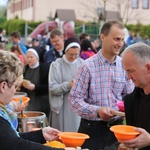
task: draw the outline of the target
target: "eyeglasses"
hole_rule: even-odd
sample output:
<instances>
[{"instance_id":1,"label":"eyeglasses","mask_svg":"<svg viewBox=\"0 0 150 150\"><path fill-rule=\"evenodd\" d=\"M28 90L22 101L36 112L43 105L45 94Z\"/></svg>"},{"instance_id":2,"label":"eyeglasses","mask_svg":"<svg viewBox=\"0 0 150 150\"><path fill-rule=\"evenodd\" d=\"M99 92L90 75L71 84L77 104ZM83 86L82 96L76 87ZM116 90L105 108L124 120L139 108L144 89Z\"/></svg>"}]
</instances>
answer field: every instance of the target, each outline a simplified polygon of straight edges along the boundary
<instances>
[{"instance_id":1,"label":"eyeglasses","mask_svg":"<svg viewBox=\"0 0 150 150\"><path fill-rule=\"evenodd\" d=\"M80 54L75 54L65 53L71 57L75 57L73 56L78 57L79 55Z\"/></svg>"},{"instance_id":2,"label":"eyeglasses","mask_svg":"<svg viewBox=\"0 0 150 150\"><path fill-rule=\"evenodd\" d=\"M11 85L15 85L14 86L16 90L19 89L20 86L17 84L13 84Z\"/></svg>"}]
</instances>

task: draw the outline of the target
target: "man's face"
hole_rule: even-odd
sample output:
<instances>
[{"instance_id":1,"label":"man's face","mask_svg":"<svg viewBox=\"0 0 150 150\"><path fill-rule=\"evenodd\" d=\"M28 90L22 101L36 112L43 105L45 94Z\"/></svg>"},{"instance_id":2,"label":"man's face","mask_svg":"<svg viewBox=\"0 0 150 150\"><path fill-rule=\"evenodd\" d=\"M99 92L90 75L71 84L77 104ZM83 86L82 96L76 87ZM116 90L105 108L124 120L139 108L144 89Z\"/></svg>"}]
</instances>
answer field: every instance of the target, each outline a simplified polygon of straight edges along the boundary
<instances>
[{"instance_id":1,"label":"man's face","mask_svg":"<svg viewBox=\"0 0 150 150\"><path fill-rule=\"evenodd\" d=\"M13 36L11 36L11 41L16 44L18 44L18 39Z\"/></svg>"},{"instance_id":2,"label":"man's face","mask_svg":"<svg viewBox=\"0 0 150 150\"><path fill-rule=\"evenodd\" d=\"M145 88L147 86L149 75L150 70L149 65L150 64L144 64L135 58L135 57L131 52L127 52L124 56L123 54L123 58L122 60L123 66L127 73L129 79L131 79L136 87Z\"/></svg>"},{"instance_id":3,"label":"man's face","mask_svg":"<svg viewBox=\"0 0 150 150\"><path fill-rule=\"evenodd\" d=\"M114 26L111 27L109 34L105 36L106 35L102 34L100 35L102 42L102 48L106 54L111 56L118 55L120 53L120 49L121 49L124 43L124 41L125 33L123 29L121 29L118 27L114 25Z\"/></svg>"},{"instance_id":4,"label":"man's face","mask_svg":"<svg viewBox=\"0 0 150 150\"><path fill-rule=\"evenodd\" d=\"M54 47L58 52L62 51L64 48L64 40L63 36L55 36L54 38L50 38L50 41Z\"/></svg>"}]
</instances>

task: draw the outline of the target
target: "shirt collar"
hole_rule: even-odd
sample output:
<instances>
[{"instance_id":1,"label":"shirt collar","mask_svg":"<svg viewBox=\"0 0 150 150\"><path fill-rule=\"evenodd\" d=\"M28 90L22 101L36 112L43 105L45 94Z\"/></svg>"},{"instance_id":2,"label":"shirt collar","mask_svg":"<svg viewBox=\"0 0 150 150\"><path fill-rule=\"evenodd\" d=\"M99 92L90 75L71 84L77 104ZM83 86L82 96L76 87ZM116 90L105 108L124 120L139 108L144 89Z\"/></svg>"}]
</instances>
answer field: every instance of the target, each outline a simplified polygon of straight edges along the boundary
<instances>
[{"instance_id":1,"label":"shirt collar","mask_svg":"<svg viewBox=\"0 0 150 150\"><path fill-rule=\"evenodd\" d=\"M116 58L113 63L110 63L110 61L105 58L102 53L101 50L98 52L98 54L103 64L104 63L108 63L110 64L117 65L117 61L119 58L119 56L116 56Z\"/></svg>"}]
</instances>

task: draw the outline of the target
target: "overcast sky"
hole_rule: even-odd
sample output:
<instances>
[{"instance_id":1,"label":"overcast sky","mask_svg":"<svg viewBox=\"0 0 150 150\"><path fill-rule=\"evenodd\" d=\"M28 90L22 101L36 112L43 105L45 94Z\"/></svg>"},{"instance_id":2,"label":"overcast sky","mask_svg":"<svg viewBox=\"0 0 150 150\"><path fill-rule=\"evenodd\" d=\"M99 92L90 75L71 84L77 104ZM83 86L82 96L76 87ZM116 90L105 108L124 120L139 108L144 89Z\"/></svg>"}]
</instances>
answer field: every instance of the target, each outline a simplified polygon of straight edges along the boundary
<instances>
[{"instance_id":1,"label":"overcast sky","mask_svg":"<svg viewBox=\"0 0 150 150\"><path fill-rule=\"evenodd\" d=\"M7 0L0 0L0 5L6 5L7 4Z\"/></svg>"}]
</instances>

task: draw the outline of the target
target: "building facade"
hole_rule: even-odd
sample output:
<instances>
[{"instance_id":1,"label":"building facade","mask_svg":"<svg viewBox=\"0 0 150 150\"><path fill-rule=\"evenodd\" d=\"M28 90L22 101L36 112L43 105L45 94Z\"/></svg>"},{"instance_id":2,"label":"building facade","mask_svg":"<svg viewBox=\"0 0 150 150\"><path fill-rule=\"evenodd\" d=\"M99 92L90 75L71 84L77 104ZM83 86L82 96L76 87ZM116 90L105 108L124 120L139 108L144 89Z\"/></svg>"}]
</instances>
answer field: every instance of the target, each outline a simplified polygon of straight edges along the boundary
<instances>
[{"instance_id":1,"label":"building facade","mask_svg":"<svg viewBox=\"0 0 150 150\"><path fill-rule=\"evenodd\" d=\"M150 24L150 20L148 16L149 16L149 0L100 0L12 0L8 3L7 14L7 18L8 20L13 18L17 16L21 19L23 19L29 21L46 21L50 19L50 18L53 19L55 15L57 9L72 9L74 10L76 15L76 19L79 20L89 22L87 21L97 22L101 20L102 19L107 20L107 11L112 11L116 12L120 15L120 19L125 23L129 24L130 23L134 24L139 23L146 24ZM116 19L113 15L111 17L109 14L109 18Z\"/></svg>"}]
</instances>

